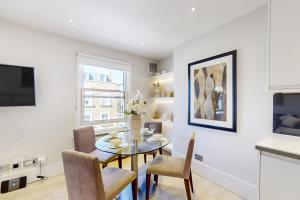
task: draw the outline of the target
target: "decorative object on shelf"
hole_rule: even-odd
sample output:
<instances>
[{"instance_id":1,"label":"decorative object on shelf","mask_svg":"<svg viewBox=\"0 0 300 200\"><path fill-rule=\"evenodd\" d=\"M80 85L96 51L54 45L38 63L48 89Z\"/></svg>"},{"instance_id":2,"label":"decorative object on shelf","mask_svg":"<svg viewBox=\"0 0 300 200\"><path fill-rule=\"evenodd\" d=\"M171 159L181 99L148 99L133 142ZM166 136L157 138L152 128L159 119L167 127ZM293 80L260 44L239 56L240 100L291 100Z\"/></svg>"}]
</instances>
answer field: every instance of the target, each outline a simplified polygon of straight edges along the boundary
<instances>
[{"instance_id":1,"label":"decorative object on shelf","mask_svg":"<svg viewBox=\"0 0 300 200\"><path fill-rule=\"evenodd\" d=\"M160 119L160 115L159 111L155 111L153 115L153 119Z\"/></svg>"},{"instance_id":2,"label":"decorative object on shelf","mask_svg":"<svg viewBox=\"0 0 300 200\"><path fill-rule=\"evenodd\" d=\"M188 124L198 126L233 132L236 132L236 113L237 109L236 100L236 50L201 60L188 64L188 84L189 88Z\"/></svg>"},{"instance_id":3,"label":"decorative object on shelf","mask_svg":"<svg viewBox=\"0 0 300 200\"><path fill-rule=\"evenodd\" d=\"M125 111L125 114L130 115L131 115L130 122L130 127L133 132L139 132L141 128L141 115L146 113L146 105L147 103L140 91L137 90L136 92L130 100L128 101L127 108Z\"/></svg>"},{"instance_id":4,"label":"decorative object on shelf","mask_svg":"<svg viewBox=\"0 0 300 200\"><path fill-rule=\"evenodd\" d=\"M170 117L171 122L175 121L174 120L174 114L172 113L171 112Z\"/></svg>"},{"instance_id":5,"label":"decorative object on shelf","mask_svg":"<svg viewBox=\"0 0 300 200\"><path fill-rule=\"evenodd\" d=\"M174 91L170 89L169 89L165 91L165 97L174 97Z\"/></svg>"},{"instance_id":6,"label":"decorative object on shelf","mask_svg":"<svg viewBox=\"0 0 300 200\"><path fill-rule=\"evenodd\" d=\"M171 90L169 96L170 97L174 97L174 92L175 91Z\"/></svg>"},{"instance_id":7,"label":"decorative object on shelf","mask_svg":"<svg viewBox=\"0 0 300 200\"><path fill-rule=\"evenodd\" d=\"M161 89L160 91L161 88L159 82L155 83L153 83L153 97L154 97L157 98L155 97L160 97L160 93Z\"/></svg>"},{"instance_id":8,"label":"decorative object on shelf","mask_svg":"<svg viewBox=\"0 0 300 200\"><path fill-rule=\"evenodd\" d=\"M167 97L168 93L167 95L167 90L165 90L162 86L161 88L161 95L159 96L163 97Z\"/></svg>"}]
</instances>

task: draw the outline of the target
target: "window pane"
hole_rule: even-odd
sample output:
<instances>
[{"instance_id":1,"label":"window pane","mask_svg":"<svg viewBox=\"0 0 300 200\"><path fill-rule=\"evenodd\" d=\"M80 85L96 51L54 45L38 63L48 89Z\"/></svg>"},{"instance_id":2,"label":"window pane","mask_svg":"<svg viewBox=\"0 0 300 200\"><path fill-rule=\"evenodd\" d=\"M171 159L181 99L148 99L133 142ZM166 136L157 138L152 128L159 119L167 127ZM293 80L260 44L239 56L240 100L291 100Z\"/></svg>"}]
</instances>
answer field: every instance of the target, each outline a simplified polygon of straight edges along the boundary
<instances>
[{"instance_id":1,"label":"window pane","mask_svg":"<svg viewBox=\"0 0 300 200\"><path fill-rule=\"evenodd\" d=\"M124 85L126 72L119 70L115 70L107 68L95 66L88 65L84 65L83 72L83 93L82 97L83 115L83 122L86 122L86 124L92 124L98 129L112 129L121 128L125 126L125 117L124 113L125 105L125 93L124 91L125 87Z\"/></svg>"},{"instance_id":2,"label":"window pane","mask_svg":"<svg viewBox=\"0 0 300 200\"><path fill-rule=\"evenodd\" d=\"M85 103L88 100L92 102L92 106L85 104L84 109L84 113L91 113L91 115L92 121L99 120L109 120L116 119L125 118L124 111L125 99L124 92L112 92L93 90L85 90L84 95Z\"/></svg>"},{"instance_id":3,"label":"window pane","mask_svg":"<svg viewBox=\"0 0 300 200\"><path fill-rule=\"evenodd\" d=\"M115 90L124 90L124 72L119 70L115 70L96 66L84 65L84 88L108 89Z\"/></svg>"}]
</instances>

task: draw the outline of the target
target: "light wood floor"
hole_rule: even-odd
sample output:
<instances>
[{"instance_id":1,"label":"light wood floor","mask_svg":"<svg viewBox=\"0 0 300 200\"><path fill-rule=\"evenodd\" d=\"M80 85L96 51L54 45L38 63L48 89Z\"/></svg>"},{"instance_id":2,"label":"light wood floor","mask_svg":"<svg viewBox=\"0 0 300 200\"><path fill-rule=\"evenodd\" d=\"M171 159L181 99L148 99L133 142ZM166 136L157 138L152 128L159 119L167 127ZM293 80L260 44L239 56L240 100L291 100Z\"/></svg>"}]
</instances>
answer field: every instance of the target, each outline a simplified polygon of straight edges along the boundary
<instances>
[{"instance_id":1,"label":"light wood floor","mask_svg":"<svg viewBox=\"0 0 300 200\"><path fill-rule=\"evenodd\" d=\"M0 194L0 199L3 200L67 200L67 193L64 176L60 175L55 177L49 178L48 180L35 182L30 184L25 188L20 190L9 193L4 194ZM195 174L193 174L195 194L193 195L193 199L200 200L242 200L244 199L223 188ZM181 179L165 177L159 177L159 185L158 189L152 199L155 200L185 200L186 198L183 180ZM123 165L125 169L130 169L130 158L128 158L123 160ZM143 160L142 157L139 157L139 163L143 164ZM117 166L116 162L109 165L110 166ZM150 160L150 155L147 159Z\"/></svg>"}]
</instances>

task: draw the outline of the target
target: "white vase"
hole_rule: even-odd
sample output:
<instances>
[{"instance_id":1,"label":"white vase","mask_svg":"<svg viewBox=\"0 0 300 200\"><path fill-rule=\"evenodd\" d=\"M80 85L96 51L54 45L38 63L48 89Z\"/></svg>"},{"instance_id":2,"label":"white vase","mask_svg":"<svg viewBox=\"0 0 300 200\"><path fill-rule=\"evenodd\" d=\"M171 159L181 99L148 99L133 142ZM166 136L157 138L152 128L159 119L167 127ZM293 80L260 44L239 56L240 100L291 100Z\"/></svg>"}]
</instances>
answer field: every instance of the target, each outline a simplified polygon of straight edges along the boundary
<instances>
[{"instance_id":1,"label":"white vase","mask_svg":"<svg viewBox=\"0 0 300 200\"><path fill-rule=\"evenodd\" d=\"M153 97L158 98L156 97L160 97L160 85L154 85L153 92Z\"/></svg>"},{"instance_id":2,"label":"white vase","mask_svg":"<svg viewBox=\"0 0 300 200\"><path fill-rule=\"evenodd\" d=\"M140 131L141 127L141 119L140 115L138 115L132 114L130 120L130 127L132 131L136 133Z\"/></svg>"}]
</instances>

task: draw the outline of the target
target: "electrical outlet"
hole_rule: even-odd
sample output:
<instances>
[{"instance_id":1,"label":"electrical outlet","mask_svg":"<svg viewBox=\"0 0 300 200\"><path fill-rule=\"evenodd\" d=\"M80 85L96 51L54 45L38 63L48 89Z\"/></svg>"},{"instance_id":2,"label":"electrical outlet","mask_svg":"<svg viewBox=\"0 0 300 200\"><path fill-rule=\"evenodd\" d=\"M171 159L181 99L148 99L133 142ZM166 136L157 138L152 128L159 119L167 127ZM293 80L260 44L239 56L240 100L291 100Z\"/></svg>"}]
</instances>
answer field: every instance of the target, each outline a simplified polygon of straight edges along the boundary
<instances>
[{"instance_id":1,"label":"electrical outlet","mask_svg":"<svg viewBox=\"0 0 300 200\"><path fill-rule=\"evenodd\" d=\"M3 164L5 165L0 165L0 172L6 172L10 170L10 164Z\"/></svg>"},{"instance_id":2,"label":"electrical outlet","mask_svg":"<svg viewBox=\"0 0 300 200\"><path fill-rule=\"evenodd\" d=\"M195 159L202 162L203 160L203 156L199 154L195 154Z\"/></svg>"},{"instance_id":3,"label":"electrical outlet","mask_svg":"<svg viewBox=\"0 0 300 200\"><path fill-rule=\"evenodd\" d=\"M23 161L23 167L28 167L37 166L38 160L37 158L32 158L34 159L30 159Z\"/></svg>"},{"instance_id":4,"label":"electrical outlet","mask_svg":"<svg viewBox=\"0 0 300 200\"><path fill-rule=\"evenodd\" d=\"M17 162L12 164L12 168L13 170L18 169L22 168L21 167L21 162Z\"/></svg>"}]
</instances>

